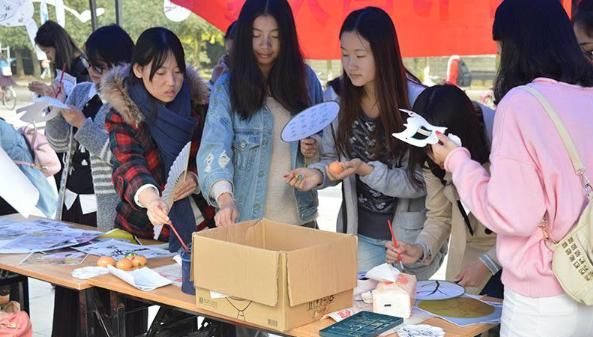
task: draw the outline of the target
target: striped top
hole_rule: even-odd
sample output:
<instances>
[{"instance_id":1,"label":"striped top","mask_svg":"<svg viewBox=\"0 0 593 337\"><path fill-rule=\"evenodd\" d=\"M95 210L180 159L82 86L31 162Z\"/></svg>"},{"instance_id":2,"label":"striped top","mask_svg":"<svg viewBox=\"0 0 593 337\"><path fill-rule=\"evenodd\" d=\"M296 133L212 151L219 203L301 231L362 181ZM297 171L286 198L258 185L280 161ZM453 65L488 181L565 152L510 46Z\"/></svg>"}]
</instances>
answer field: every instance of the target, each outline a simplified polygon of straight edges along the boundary
<instances>
[{"instance_id":1,"label":"striped top","mask_svg":"<svg viewBox=\"0 0 593 337\"><path fill-rule=\"evenodd\" d=\"M72 164L72 156L79 144L85 147L90 152L92 178L94 189L97 199L97 223L99 228L104 229L113 228L115 216L115 209L119 200L113 186L112 177L112 168L110 163L112 155L109 145L109 138L105 126L105 117L111 106L105 103L98 111L94 119L87 118L82 126L73 134L73 127L68 124L61 115L46 122L45 130L48 141L57 153L65 153L59 195L59 207L56 217L60 219L64 202L65 188L70 168ZM75 106L81 111L87 102L93 97L96 92L94 84L89 82L84 82L77 85L67 100L66 104Z\"/></svg>"}]
</instances>

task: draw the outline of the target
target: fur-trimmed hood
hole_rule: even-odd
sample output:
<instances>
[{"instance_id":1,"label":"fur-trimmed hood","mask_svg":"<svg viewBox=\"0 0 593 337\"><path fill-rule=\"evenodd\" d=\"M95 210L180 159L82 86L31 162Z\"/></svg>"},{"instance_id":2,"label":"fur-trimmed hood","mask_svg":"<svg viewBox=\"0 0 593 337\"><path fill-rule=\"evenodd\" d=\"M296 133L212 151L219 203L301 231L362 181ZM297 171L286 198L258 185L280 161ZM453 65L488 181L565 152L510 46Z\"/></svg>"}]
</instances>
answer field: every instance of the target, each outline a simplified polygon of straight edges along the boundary
<instances>
[{"instance_id":1,"label":"fur-trimmed hood","mask_svg":"<svg viewBox=\"0 0 593 337\"><path fill-rule=\"evenodd\" d=\"M125 86L125 81L130 72L130 65L122 65L113 68L103 76L101 81L100 90L103 99L107 101L115 110L121 114L126 123L133 126L138 126L144 119L144 115L130 97ZM189 65L186 65L186 79L190 87L190 94L193 105L204 105L208 104L209 90L206 84L199 75L196 69Z\"/></svg>"}]
</instances>

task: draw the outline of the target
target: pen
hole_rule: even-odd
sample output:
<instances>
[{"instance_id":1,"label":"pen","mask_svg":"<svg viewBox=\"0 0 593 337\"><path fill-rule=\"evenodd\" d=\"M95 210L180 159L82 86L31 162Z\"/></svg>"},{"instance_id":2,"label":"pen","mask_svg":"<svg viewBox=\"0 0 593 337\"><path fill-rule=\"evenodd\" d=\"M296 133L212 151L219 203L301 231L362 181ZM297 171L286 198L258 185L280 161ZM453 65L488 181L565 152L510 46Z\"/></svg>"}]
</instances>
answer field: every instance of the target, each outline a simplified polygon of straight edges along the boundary
<instances>
[{"instance_id":1,"label":"pen","mask_svg":"<svg viewBox=\"0 0 593 337\"><path fill-rule=\"evenodd\" d=\"M63 81L63 79L65 71L66 64L64 63L62 67L60 77L58 89L55 95L55 98L57 98L61 92Z\"/></svg>"},{"instance_id":2,"label":"pen","mask_svg":"<svg viewBox=\"0 0 593 337\"><path fill-rule=\"evenodd\" d=\"M394 247L394 248L398 248L398 243L395 235L393 230L392 223L390 219L387 220L388 224L392 239L392 243ZM398 259L400 268L400 271L403 271L404 267L401 258L402 257L398 255Z\"/></svg>"}]
</instances>

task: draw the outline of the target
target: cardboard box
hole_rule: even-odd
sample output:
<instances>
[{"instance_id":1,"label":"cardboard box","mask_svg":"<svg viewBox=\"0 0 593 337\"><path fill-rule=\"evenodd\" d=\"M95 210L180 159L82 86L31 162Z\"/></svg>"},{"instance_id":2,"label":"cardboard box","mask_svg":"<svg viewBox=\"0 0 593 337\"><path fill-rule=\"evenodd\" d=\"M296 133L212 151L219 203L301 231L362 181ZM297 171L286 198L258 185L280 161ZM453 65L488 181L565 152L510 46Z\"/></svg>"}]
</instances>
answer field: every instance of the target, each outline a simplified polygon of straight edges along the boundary
<instances>
[{"instance_id":1,"label":"cardboard box","mask_svg":"<svg viewBox=\"0 0 593 337\"><path fill-rule=\"evenodd\" d=\"M192 260L197 306L238 320L242 320L274 330L285 331L317 320L327 313L352 306L352 296L356 283L357 259L357 240L355 236L311 229L298 226L275 223L266 219L246 222L231 226L193 233ZM223 299L212 295L211 291L226 295Z\"/></svg>"}]
</instances>

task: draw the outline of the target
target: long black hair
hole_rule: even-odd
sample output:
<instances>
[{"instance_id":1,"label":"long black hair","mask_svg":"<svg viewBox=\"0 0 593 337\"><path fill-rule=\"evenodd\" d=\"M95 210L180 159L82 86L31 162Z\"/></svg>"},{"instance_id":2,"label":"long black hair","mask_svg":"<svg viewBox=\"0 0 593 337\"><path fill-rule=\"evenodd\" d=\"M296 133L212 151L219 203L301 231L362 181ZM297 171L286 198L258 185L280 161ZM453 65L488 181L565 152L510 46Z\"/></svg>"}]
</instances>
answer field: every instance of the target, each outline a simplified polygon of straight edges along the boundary
<instances>
[{"instance_id":1,"label":"long black hair","mask_svg":"<svg viewBox=\"0 0 593 337\"><path fill-rule=\"evenodd\" d=\"M427 88L419 95L412 109L433 125L447 127L446 134L452 133L459 137L464 147L468 149L472 159L482 164L488 163L490 151L486 131L479 106L474 105L465 92L456 86L445 84ZM409 167L413 171L422 166L426 163L434 175L442 179L446 172L433 162L426 154L426 149L414 147L411 150Z\"/></svg>"},{"instance_id":2,"label":"long black hair","mask_svg":"<svg viewBox=\"0 0 593 337\"><path fill-rule=\"evenodd\" d=\"M53 65L53 71L55 75L56 69L64 69L64 71L69 72L71 71L70 67L71 67L76 57L82 54L80 49L77 46L71 37L64 28L54 21L49 20L42 24L39 28L34 39L36 44L42 47L53 47L55 50L55 61Z\"/></svg>"},{"instance_id":3,"label":"long black hair","mask_svg":"<svg viewBox=\"0 0 593 337\"><path fill-rule=\"evenodd\" d=\"M163 27L153 27L142 32L138 39L134 48L131 63L133 65L138 64L143 67L151 64L149 79L151 82L158 69L164 64L170 52L173 55L180 70L185 76L186 67L184 49L178 37L171 31ZM133 74L133 66L130 69L130 79L136 81L140 80Z\"/></svg>"},{"instance_id":4,"label":"long black hair","mask_svg":"<svg viewBox=\"0 0 593 337\"><path fill-rule=\"evenodd\" d=\"M385 137L384 144L377 144L376 152L388 151L396 160L408 149L408 145L390 136L392 132L400 131L403 127L403 119L399 108L409 108L408 83L408 73L403 63L394 24L388 14L380 8L374 7L368 7L354 11L347 16L340 30L340 39L345 32L354 32L369 43L375 63L375 92L380 113L379 120L380 127L376 129L377 136L382 133ZM337 150L343 155L348 157L350 146L349 139L351 135L353 122L360 117L362 113L361 104L365 88L354 86L344 68L342 78L341 101L341 109L336 144Z\"/></svg>"},{"instance_id":5,"label":"long black hair","mask_svg":"<svg viewBox=\"0 0 593 337\"><path fill-rule=\"evenodd\" d=\"M286 0L247 0L243 6L236 24L234 41L230 59L230 92L232 109L238 113L242 118L247 119L263 106L266 95L268 91L281 105L294 115L311 104L307 91L305 65L298 41L294 19L291 8ZM257 63L253 48L253 24L256 18L262 16L272 16L276 21L278 26L280 39L280 50L278 56L267 77L264 76Z\"/></svg>"},{"instance_id":6,"label":"long black hair","mask_svg":"<svg viewBox=\"0 0 593 337\"><path fill-rule=\"evenodd\" d=\"M96 64L100 61L105 62L110 67L124 63L129 63L131 62L134 44L127 32L117 25L113 24L113 25L104 26L99 28L90 35L85 43L85 50L88 61L92 64Z\"/></svg>"},{"instance_id":7,"label":"long black hair","mask_svg":"<svg viewBox=\"0 0 593 337\"><path fill-rule=\"evenodd\" d=\"M589 87L593 86L593 68L583 55L577 41L570 21L559 0L504 0L498 8L496 12L493 28L493 39L501 43L501 62L494 89L496 101L500 101L508 91L515 87L529 83L538 77L545 77L567 83Z\"/></svg>"}]
</instances>

